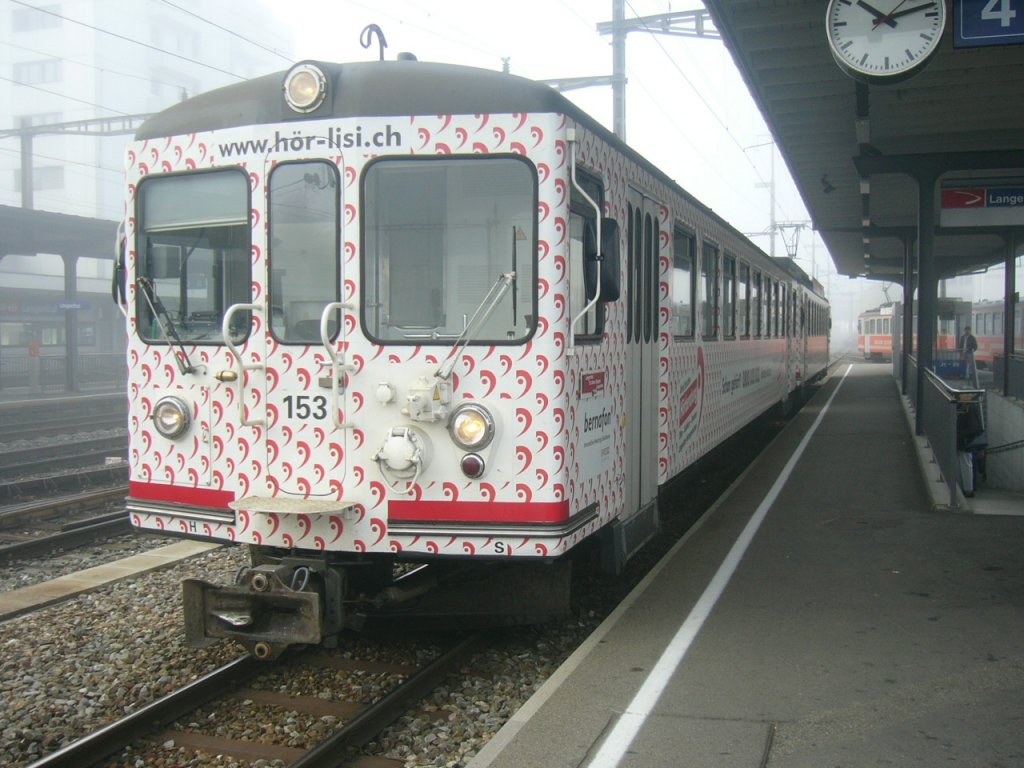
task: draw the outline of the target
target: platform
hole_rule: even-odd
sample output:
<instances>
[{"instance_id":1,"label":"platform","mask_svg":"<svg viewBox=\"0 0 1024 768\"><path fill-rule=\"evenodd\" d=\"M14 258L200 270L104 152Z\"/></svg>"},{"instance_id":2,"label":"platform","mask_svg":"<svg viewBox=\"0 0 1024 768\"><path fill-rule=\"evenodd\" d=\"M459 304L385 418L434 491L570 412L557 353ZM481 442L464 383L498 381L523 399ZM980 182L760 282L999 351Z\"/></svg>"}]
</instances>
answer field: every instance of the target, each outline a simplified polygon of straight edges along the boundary
<instances>
[{"instance_id":1,"label":"platform","mask_svg":"<svg viewBox=\"0 0 1024 768\"><path fill-rule=\"evenodd\" d=\"M39 608L150 570L166 567L184 559L213 550L222 546L216 543L191 541L179 541L168 545L25 587L0 593L0 622Z\"/></svg>"},{"instance_id":2,"label":"platform","mask_svg":"<svg viewBox=\"0 0 1024 768\"><path fill-rule=\"evenodd\" d=\"M843 365L736 483L614 613L475 757L469 768L620 766L631 768L727 768L898 765L1021 765L1024 755L1024 517L935 512L894 382L886 366Z\"/></svg>"}]
</instances>

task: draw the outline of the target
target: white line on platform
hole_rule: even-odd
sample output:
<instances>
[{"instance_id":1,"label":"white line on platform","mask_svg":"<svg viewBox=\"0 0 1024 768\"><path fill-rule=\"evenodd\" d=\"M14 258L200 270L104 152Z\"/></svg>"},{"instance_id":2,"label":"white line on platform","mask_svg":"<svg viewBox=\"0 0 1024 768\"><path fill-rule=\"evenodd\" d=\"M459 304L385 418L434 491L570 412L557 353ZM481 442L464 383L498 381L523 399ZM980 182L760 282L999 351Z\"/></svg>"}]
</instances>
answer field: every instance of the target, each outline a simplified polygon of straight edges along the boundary
<instances>
[{"instance_id":1,"label":"white line on platform","mask_svg":"<svg viewBox=\"0 0 1024 768\"><path fill-rule=\"evenodd\" d=\"M587 764L588 768L616 768L645 722L730 580L769 510L774 503L816 431L853 366L849 364L835 389L765 497L756 510L705 590L612 730L592 760Z\"/></svg>"}]
</instances>

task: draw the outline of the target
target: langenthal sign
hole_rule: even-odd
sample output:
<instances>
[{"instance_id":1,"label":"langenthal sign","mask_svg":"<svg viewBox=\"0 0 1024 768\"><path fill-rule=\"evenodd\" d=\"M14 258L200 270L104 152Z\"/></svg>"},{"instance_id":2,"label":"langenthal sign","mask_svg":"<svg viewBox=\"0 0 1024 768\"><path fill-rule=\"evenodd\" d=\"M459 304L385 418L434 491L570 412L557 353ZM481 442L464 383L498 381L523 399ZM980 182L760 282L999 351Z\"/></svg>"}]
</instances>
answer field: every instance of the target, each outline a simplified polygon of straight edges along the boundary
<instances>
[{"instance_id":1,"label":"langenthal sign","mask_svg":"<svg viewBox=\"0 0 1024 768\"><path fill-rule=\"evenodd\" d=\"M989 183L983 186L976 183L969 185L964 182L947 183L942 186L941 194L940 227L1015 226L1024 225L1024 180L1016 180L1012 183Z\"/></svg>"}]
</instances>

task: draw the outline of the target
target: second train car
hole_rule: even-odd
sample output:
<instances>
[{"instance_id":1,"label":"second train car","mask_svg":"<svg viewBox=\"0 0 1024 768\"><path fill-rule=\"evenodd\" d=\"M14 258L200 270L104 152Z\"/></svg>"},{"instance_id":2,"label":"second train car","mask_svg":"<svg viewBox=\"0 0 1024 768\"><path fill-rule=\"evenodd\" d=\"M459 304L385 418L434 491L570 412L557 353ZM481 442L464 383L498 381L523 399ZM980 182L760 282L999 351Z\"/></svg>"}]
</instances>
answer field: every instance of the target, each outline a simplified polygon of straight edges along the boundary
<instances>
[{"instance_id":1,"label":"second train car","mask_svg":"<svg viewBox=\"0 0 1024 768\"><path fill-rule=\"evenodd\" d=\"M464 611L493 611L512 598L516 617L545 614L568 588L564 556L590 537L600 536L609 569L616 569L659 528L658 489L721 442L827 370L829 307L819 287L790 261L773 259L572 103L547 86L503 73L403 60L344 64L304 61L289 70L191 98L147 120L128 149L126 216L117 279L129 330L130 510L133 525L148 532L248 545L252 563L233 584L185 583L186 627L193 643L231 636L260 657L275 657L287 644L329 643L376 608L424 597L432 586L460 584ZM431 565L424 569L402 574L403 562Z\"/></svg>"}]
</instances>

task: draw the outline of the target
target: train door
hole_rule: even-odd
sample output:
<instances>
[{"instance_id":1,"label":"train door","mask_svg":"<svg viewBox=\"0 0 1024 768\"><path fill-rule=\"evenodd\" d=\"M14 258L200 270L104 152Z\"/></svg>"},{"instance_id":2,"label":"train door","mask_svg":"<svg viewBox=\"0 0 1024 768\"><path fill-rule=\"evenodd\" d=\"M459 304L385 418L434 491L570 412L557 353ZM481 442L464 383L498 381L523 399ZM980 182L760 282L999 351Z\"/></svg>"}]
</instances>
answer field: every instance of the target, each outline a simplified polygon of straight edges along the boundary
<instances>
[{"instance_id":1,"label":"train door","mask_svg":"<svg viewBox=\"0 0 1024 768\"><path fill-rule=\"evenodd\" d=\"M270 496L336 497L345 472L344 430L338 428L345 380L333 383L331 356L344 344L338 310L341 281L341 186L337 167L330 161L309 160L276 164L267 171L268 280L266 320L268 329L265 359L266 437L266 487ZM323 345L322 330L332 348Z\"/></svg>"},{"instance_id":2,"label":"train door","mask_svg":"<svg viewBox=\"0 0 1024 768\"><path fill-rule=\"evenodd\" d=\"M793 288L790 292L790 320L796 368L796 384L799 388L806 380L808 368L808 343L806 323L806 296Z\"/></svg>"},{"instance_id":3,"label":"train door","mask_svg":"<svg viewBox=\"0 0 1024 768\"><path fill-rule=\"evenodd\" d=\"M625 438L626 472L626 513L644 510L654 505L657 496L658 444L658 303L660 231L657 202L637 191L630 188L628 200L627 251L626 395L625 402L627 421Z\"/></svg>"}]
</instances>

